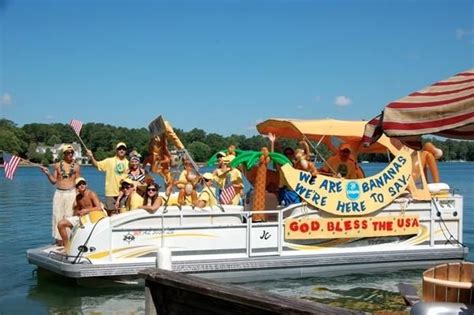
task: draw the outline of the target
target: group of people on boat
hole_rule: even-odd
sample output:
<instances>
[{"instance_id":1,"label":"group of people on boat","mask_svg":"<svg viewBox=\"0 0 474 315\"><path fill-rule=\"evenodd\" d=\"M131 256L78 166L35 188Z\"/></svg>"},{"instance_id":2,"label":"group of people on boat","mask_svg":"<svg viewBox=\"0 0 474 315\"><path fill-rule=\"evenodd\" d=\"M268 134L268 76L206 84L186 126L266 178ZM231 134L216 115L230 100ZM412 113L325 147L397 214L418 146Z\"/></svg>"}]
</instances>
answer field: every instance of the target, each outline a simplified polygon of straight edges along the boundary
<instances>
[{"instance_id":1,"label":"group of people on boat","mask_svg":"<svg viewBox=\"0 0 474 315\"><path fill-rule=\"evenodd\" d=\"M47 167L40 167L51 184L57 185L53 200L52 233L57 245L67 245L67 229L82 223L81 218L88 213L93 222L107 215L112 215L136 209L143 209L153 213L163 204L172 205L201 207L221 205L241 205L244 192L244 182L241 169L232 166L231 162L236 156L236 149L233 144L225 151L216 153L217 163L216 169L211 173L200 174L190 157L184 156L182 162L184 168L177 179L172 178L171 169L173 159L167 147L167 137L152 137L150 144L150 155L144 162L150 166L150 171L163 177L166 190L164 195L159 195L160 186L155 181L153 177L141 164L141 157L134 149L127 155L127 146L123 141L116 144L114 156L98 161L90 150L85 151L93 166L105 174L105 203L101 203L96 193L87 188L87 180L80 175L80 166L74 162L74 148L70 145L63 146L63 160L55 164L51 173ZM309 172L313 176L321 174L349 179L356 179L366 177L358 162L349 143L341 143L333 156L327 159L319 170L311 160L309 148L305 141L301 141L299 147L295 149L288 147L283 150L284 155L291 161L294 168ZM300 202L300 198L286 182L277 165L274 175L267 180L267 191L276 193L280 205L287 205ZM423 156L424 160L431 161L434 149L428 145ZM276 137L269 135L273 150ZM248 180L253 184L251 173L246 173ZM179 148L180 144L173 137L169 137ZM172 194L173 189L177 189L177 194Z\"/></svg>"},{"instance_id":2,"label":"group of people on boat","mask_svg":"<svg viewBox=\"0 0 474 315\"><path fill-rule=\"evenodd\" d=\"M67 246L68 238L67 229L79 224L83 224L83 217L89 214L88 219L94 222L105 216L117 214L136 209L143 209L152 213L164 204L186 205L199 207L214 206L220 203L216 189L215 184L222 188L232 185L235 189L235 193L227 204L238 204L243 190L243 182L242 175L239 170L228 166L234 155L220 155L217 169L212 173L206 173L199 175L189 159L183 159L183 170L176 181L170 176L173 187L167 187L165 196L159 196L160 185L155 182L154 178L141 164L141 157L135 150L131 151L127 158L127 145L120 141L116 146L114 156L97 162L91 150L86 151L91 163L100 171L105 173L105 201L101 203L96 193L88 188L87 181L80 173L80 166L74 162L74 148L70 145L63 145L63 159L59 162L54 164L52 173L48 167L41 166L42 171L56 188L53 200L52 233L56 245ZM177 195L171 193L174 187L178 190ZM197 189L202 182L202 190L198 194ZM168 184L165 177L165 184Z\"/></svg>"}]
</instances>

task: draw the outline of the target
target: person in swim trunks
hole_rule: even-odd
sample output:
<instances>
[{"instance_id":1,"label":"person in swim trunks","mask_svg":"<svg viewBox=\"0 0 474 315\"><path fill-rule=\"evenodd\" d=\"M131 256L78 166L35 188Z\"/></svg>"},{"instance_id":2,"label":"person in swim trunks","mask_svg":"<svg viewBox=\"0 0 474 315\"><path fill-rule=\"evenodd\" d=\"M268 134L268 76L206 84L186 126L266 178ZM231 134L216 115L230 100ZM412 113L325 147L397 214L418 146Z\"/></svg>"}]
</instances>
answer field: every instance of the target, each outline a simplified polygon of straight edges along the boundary
<instances>
[{"instance_id":1,"label":"person in swim trunks","mask_svg":"<svg viewBox=\"0 0 474 315\"><path fill-rule=\"evenodd\" d=\"M90 213L94 211L102 211L100 200L95 192L87 188L87 181L82 177L80 177L75 180L75 186L77 193L75 198L74 207L74 215L61 220L57 226L63 242L65 250L67 250L69 243L67 229L72 229L75 225L80 224L81 217Z\"/></svg>"},{"instance_id":2,"label":"person in swim trunks","mask_svg":"<svg viewBox=\"0 0 474 315\"><path fill-rule=\"evenodd\" d=\"M74 149L72 145L64 145L62 149L64 157L61 161L53 165L53 171L51 174L48 167L41 166L40 169L47 177L50 183L56 186L56 190L53 197L52 218L52 236L55 240L55 244L59 246L64 245L57 227L59 221L65 218L73 215L73 206L76 194L74 182L80 175L80 166L75 163L74 154Z\"/></svg>"}]
</instances>

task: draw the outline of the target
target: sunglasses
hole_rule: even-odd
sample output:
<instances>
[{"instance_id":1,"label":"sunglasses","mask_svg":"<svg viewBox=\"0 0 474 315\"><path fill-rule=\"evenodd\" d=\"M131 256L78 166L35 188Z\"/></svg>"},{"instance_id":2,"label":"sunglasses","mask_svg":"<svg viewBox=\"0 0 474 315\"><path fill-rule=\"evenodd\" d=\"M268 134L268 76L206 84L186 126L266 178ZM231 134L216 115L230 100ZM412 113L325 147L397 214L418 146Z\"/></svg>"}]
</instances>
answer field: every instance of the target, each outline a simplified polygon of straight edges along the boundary
<instances>
[{"instance_id":1,"label":"sunglasses","mask_svg":"<svg viewBox=\"0 0 474 315\"><path fill-rule=\"evenodd\" d=\"M146 190L149 191L155 192L158 190L154 188L150 188Z\"/></svg>"},{"instance_id":2,"label":"sunglasses","mask_svg":"<svg viewBox=\"0 0 474 315\"><path fill-rule=\"evenodd\" d=\"M117 151L126 151L126 148L124 147L121 147L117 148Z\"/></svg>"},{"instance_id":3,"label":"sunglasses","mask_svg":"<svg viewBox=\"0 0 474 315\"><path fill-rule=\"evenodd\" d=\"M121 185L122 189L128 189L132 187L133 186L127 185L122 185L122 187Z\"/></svg>"},{"instance_id":4,"label":"sunglasses","mask_svg":"<svg viewBox=\"0 0 474 315\"><path fill-rule=\"evenodd\" d=\"M74 154L74 151L66 151L65 154Z\"/></svg>"},{"instance_id":5,"label":"sunglasses","mask_svg":"<svg viewBox=\"0 0 474 315\"><path fill-rule=\"evenodd\" d=\"M86 182L82 181L78 183L75 187L77 188L82 185L87 185Z\"/></svg>"}]
</instances>

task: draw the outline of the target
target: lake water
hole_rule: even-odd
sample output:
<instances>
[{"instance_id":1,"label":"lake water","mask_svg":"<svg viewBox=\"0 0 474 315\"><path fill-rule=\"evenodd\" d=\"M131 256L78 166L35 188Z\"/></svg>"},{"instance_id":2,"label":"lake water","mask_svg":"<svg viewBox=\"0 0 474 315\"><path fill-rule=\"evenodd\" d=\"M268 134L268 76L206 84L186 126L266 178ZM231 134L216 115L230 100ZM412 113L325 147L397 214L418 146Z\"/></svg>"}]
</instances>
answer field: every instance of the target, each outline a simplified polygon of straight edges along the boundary
<instances>
[{"instance_id":1,"label":"lake water","mask_svg":"<svg viewBox=\"0 0 474 315\"><path fill-rule=\"evenodd\" d=\"M51 242L51 202L54 188L38 168L19 168L13 181L6 181L2 170L0 174L0 314L112 314L144 314L144 301L143 288L117 285L108 282L85 286L79 286L73 281L50 274L37 274L34 266L28 264L26 258L26 249L39 247ZM401 281L420 286L422 270L371 274L358 274L300 279L282 279L271 281L249 283L244 285L288 296L301 298L370 312L381 309L401 310L405 309L396 285ZM451 187L464 196L464 242L470 249L474 248L474 163L439 163L442 181L449 183ZM82 173L93 190L103 195L103 175L90 167L83 167ZM383 164L363 164L367 175L373 174L382 168ZM474 257L473 249L468 259L472 261Z\"/></svg>"}]
</instances>

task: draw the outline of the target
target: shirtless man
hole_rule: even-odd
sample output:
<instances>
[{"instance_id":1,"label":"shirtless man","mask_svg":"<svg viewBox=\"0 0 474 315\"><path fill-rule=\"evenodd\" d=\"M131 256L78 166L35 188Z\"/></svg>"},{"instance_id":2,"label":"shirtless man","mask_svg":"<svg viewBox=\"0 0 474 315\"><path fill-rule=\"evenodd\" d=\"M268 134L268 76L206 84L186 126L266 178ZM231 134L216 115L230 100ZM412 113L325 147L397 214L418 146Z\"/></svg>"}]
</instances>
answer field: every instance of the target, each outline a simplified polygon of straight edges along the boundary
<instances>
[{"instance_id":1,"label":"shirtless man","mask_svg":"<svg viewBox=\"0 0 474 315\"><path fill-rule=\"evenodd\" d=\"M87 188L87 183L85 179L80 177L75 180L75 185L77 192L75 199L74 206L74 216L68 217L60 221L57 226L63 242L66 253L69 245L67 228L71 228L76 225L80 223L81 217L88 214L93 211L102 211L99 199L96 193L92 191Z\"/></svg>"},{"instance_id":2,"label":"shirtless man","mask_svg":"<svg viewBox=\"0 0 474 315\"><path fill-rule=\"evenodd\" d=\"M73 214L73 205L76 194L74 185L75 179L80 176L80 166L74 162L74 148L70 145L64 145L62 150L64 157L62 161L54 164L53 169L54 169L52 175L48 168L43 166L40 167L42 172L46 175L50 183L57 186L54 194L53 201L52 228L52 235L55 240L55 244L61 246L63 245L57 226L59 221L67 217L71 217Z\"/></svg>"}]
</instances>

